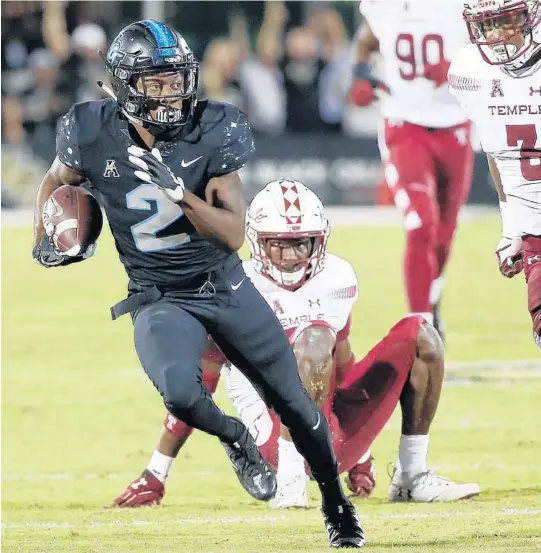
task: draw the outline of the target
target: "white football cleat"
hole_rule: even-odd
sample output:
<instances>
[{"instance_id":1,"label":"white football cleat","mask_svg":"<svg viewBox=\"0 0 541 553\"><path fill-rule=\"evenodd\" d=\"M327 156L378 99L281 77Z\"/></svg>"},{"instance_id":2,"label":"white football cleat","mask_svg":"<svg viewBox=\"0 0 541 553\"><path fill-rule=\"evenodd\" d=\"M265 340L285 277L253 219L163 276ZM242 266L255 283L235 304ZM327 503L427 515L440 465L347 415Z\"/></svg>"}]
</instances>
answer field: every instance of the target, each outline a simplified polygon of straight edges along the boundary
<instances>
[{"instance_id":1,"label":"white football cleat","mask_svg":"<svg viewBox=\"0 0 541 553\"><path fill-rule=\"evenodd\" d=\"M274 497L271 501L271 508L276 509L301 508L308 508L307 486L308 476L304 473L278 473L277 478L278 485L276 493Z\"/></svg>"},{"instance_id":2,"label":"white football cleat","mask_svg":"<svg viewBox=\"0 0 541 553\"><path fill-rule=\"evenodd\" d=\"M395 502L445 502L471 498L479 494L481 490L479 485L475 483L460 484L439 476L430 470L417 475L408 482L395 469L389 486L388 495L390 501Z\"/></svg>"}]
</instances>

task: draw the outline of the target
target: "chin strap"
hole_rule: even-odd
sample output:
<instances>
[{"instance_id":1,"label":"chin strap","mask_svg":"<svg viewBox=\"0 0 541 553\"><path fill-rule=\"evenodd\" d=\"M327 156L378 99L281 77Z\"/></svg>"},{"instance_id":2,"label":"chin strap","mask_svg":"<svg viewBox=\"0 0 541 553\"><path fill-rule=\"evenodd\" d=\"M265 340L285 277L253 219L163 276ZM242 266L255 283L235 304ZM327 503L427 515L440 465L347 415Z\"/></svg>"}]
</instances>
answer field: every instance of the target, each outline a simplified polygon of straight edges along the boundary
<instances>
[{"instance_id":1,"label":"chin strap","mask_svg":"<svg viewBox=\"0 0 541 553\"><path fill-rule=\"evenodd\" d=\"M102 81L98 79L97 84L108 96L110 96L118 105L118 101L117 97L111 88ZM124 108L120 107L122 114L131 122L140 126L144 126L140 120L134 117L128 113Z\"/></svg>"}]
</instances>

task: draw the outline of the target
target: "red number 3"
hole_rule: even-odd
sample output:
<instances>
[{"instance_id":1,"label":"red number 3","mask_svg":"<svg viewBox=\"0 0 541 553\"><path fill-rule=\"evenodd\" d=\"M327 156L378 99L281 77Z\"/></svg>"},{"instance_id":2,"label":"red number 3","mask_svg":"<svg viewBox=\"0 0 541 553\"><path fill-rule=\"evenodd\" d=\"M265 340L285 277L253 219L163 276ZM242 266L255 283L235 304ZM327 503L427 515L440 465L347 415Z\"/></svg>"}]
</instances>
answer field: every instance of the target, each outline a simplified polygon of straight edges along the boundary
<instances>
[{"instance_id":1,"label":"red number 3","mask_svg":"<svg viewBox=\"0 0 541 553\"><path fill-rule=\"evenodd\" d=\"M535 148L537 140L537 133L535 124L528 124L524 125L506 125L507 137L507 146L520 146L520 165L522 174L525 179L529 181L541 181L541 151Z\"/></svg>"},{"instance_id":2,"label":"red number 3","mask_svg":"<svg viewBox=\"0 0 541 553\"><path fill-rule=\"evenodd\" d=\"M418 77L428 77L430 68L432 66L440 64L444 59L444 48L442 36L437 34L428 34L422 38L421 45L421 60L419 65L415 55L415 48L414 37L409 33L402 33L397 36L395 47L396 58L402 62L402 66L399 70L401 78L405 80L413 80ZM422 72L418 73L417 66L422 64Z\"/></svg>"}]
</instances>

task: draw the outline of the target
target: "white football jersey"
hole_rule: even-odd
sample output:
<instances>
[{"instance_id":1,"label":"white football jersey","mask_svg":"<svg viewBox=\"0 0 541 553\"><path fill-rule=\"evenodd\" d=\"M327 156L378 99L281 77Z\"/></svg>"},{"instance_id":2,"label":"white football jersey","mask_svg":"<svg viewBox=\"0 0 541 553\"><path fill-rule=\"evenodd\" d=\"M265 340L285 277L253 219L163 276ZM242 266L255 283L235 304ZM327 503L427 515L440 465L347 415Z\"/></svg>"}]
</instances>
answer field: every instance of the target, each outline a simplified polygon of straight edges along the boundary
<instances>
[{"instance_id":1,"label":"white football jersey","mask_svg":"<svg viewBox=\"0 0 541 553\"><path fill-rule=\"evenodd\" d=\"M358 294L358 283L353 267L345 260L337 256L327 253L324 268L316 275L295 291L285 290L267 278L255 271L253 264L249 260L243 263L244 270L275 313L283 327L287 331L313 321L321 320L328 324L337 333L344 328Z\"/></svg>"},{"instance_id":2,"label":"white football jersey","mask_svg":"<svg viewBox=\"0 0 541 553\"><path fill-rule=\"evenodd\" d=\"M451 91L460 102L475 125L483 150L494 158L500 175L507 206L504 227L511 229L512 237L527 234L541 235L541 69L529 77L512 78L498 68L484 62L476 46L469 45L462 48L454 57L449 72L449 80Z\"/></svg>"},{"instance_id":3,"label":"white football jersey","mask_svg":"<svg viewBox=\"0 0 541 553\"><path fill-rule=\"evenodd\" d=\"M243 263L245 272L276 314L286 332L301 328L313 321L322 321L328 324L336 334L345 328L358 295L358 282L353 267L345 260L337 256L327 253L324 269L309 280L300 288L294 291L285 290L255 271L253 265L249 260ZM223 370L226 381L227 393L243 422L247 426L258 446L265 444L272 432L273 424L266 406L250 382L237 368L232 366Z\"/></svg>"},{"instance_id":4,"label":"white football jersey","mask_svg":"<svg viewBox=\"0 0 541 553\"><path fill-rule=\"evenodd\" d=\"M383 65L383 80L390 89L390 94L381 94L381 111L383 116L398 124L403 121L426 127L445 128L463 123L467 118L460 106L451 95L445 81L438 83L426 77L431 76L431 66L448 63L459 48L468 42L467 28L462 18L460 3L455 0L361 0L359 8L379 42Z\"/></svg>"}]
</instances>

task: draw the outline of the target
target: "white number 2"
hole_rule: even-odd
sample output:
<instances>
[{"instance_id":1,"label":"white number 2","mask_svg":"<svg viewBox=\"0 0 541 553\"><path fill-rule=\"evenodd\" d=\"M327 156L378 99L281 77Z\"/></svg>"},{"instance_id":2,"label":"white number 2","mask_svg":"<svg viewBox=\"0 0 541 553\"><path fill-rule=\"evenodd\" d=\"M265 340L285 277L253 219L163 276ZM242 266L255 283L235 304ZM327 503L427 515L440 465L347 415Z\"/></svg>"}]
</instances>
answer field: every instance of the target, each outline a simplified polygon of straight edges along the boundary
<instances>
[{"instance_id":1,"label":"white number 2","mask_svg":"<svg viewBox=\"0 0 541 553\"><path fill-rule=\"evenodd\" d=\"M141 222L130 227L137 247L141 252L155 252L176 247L190 241L189 236L185 233L162 237L158 237L157 233L166 228L185 215L179 206L168 199L155 185L143 184L126 195L126 202L128 209L145 210L150 211L152 207L152 202L156 202L156 213Z\"/></svg>"}]
</instances>

